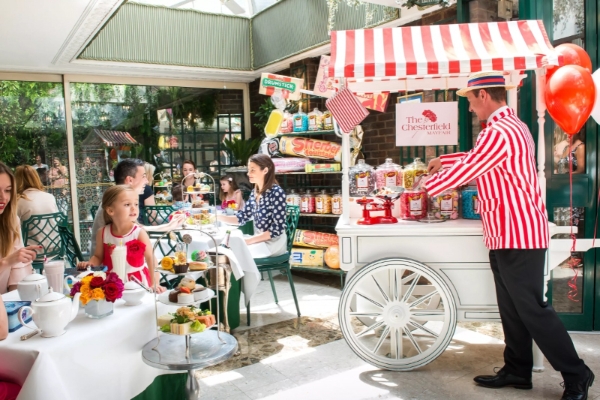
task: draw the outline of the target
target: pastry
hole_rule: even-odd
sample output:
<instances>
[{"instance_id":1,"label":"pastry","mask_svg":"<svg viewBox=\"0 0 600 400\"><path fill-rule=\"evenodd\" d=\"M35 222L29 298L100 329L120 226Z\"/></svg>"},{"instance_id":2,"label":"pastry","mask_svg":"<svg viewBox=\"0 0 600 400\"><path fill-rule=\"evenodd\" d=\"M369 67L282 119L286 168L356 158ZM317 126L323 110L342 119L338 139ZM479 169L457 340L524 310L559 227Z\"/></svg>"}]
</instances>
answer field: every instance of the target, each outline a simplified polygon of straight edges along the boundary
<instances>
[{"instance_id":1,"label":"pastry","mask_svg":"<svg viewBox=\"0 0 600 400\"><path fill-rule=\"evenodd\" d=\"M208 264L205 262L196 261L193 261L189 262L189 270L192 271L202 271L207 269L208 268Z\"/></svg>"},{"instance_id":2,"label":"pastry","mask_svg":"<svg viewBox=\"0 0 600 400\"><path fill-rule=\"evenodd\" d=\"M178 294L177 299L177 303L182 304L186 304L193 303L194 301L194 295L190 293L186 293L182 292Z\"/></svg>"},{"instance_id":3,"label":"pastry","mask_svg":"<svg viewBox=\"0 0 600 400\"><path fill-rule=\"evenodd\" d=\"M186 287L191 290L195 289L196 285L195 280L191 278L183 278L178 285L179 289L180 288Z\"/></svg>"},{"instance_id":4,"label":"pastry","mask_svg":"<svg viewBox=\"0 0 600 400\"><path fill-rule=\"evenodd\" d=\"M171 291L168 296L169 302L176 303L178 302L178 297L179 293L181 293L179 289L175 289Z\"/></svg>"},{"instance_id":5,"label":"pastry","mask_svg":"<svg viewBox=\"0 0 600 400\"><path fill-rule=\"evenodd\" d=\"M194 187L190 185L190 186L187 187L187 192L192 192L194 191Z\"/></svg>"},{"instance_id":6,"label":"pastry","mask_svg":"<svg viewBox=\"0 0 600 400\"><path fill-rule=\"evenodd\" d=\"M173 266L175 273L180 274L188 272L189 264L187 263L183 264L176 264Z\"/></svg>"},{"instance_id":7,"label":"pastry","mask_svg":"<svg viewBox=\"0 0 600 400\"><path fill-rule=\"evenodd\" d=\"M198 192L202 191L201 190L201 186L199 183L195 185L194 190Z\"/></svg>"}]
</instances>

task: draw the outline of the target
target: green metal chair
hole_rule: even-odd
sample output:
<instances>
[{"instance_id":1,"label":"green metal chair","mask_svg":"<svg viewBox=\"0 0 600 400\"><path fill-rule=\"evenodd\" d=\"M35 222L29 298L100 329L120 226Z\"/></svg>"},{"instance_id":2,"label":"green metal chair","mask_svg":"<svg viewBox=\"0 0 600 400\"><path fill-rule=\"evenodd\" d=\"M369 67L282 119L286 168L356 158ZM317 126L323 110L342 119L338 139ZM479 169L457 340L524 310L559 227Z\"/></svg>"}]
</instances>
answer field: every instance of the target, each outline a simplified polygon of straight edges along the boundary
<instances>
[{"instance_id":1,"label":"green metal chair","mask_svg":"<svg viewBox=\"0 0 600 400\"><path fill-rule=\"evenodd\" d=\"M286 220L287 252L282 255L271 257L254 259L259 271L262 273L267 272L275 300L275 303L278 304L278 300L272 276L272 271L280 270L283 274L287 275L293 296L299 318L301 316L290 267L289 260L294 236L298 223L300 215L300 210L298 206L286 206ZM247 303L247 325L250 326L251 319L250 315L250 300Z\"/></svg>"},{"instance_id":2,"label":"green metal chair","mask_svg":"<svg viewBox=\"0 0 600 400\"><path fill-rule=\"evenodd\" d=\"M38 254L39 258L32 263L33 267L41 272L43 269L43 257L61 256L64 254L62 241L58 227L66 222L66 215L58 211L57 213L34 215L22 222L21 229L24 246L41 246L44 248Z\"/></svg>"},{"instance_id":3,"label":"green metal chair","mask_svg":"<svg viewBox=\"0 0 600 400\"><path fill-rule=\"evenodd\" d=\"M68 227L63 225L59 225L58 229L62 242L65 256L72 268L77 268L77 261L84 261L84 259L79 245L75 238L74 234L70 231Z\"/></svg>"},{"instance_id":4,"label":"green metal chair","mask_svg":"<svg viewBox=\"0 0 600 400\"><path fill-rule=\"evenodd\" d=\"M147 231L148 234L151 240L156 240L158 241L157 247L164 257L170 254L172 254L176 251L175 247L177 242L172 240L168 234L166 237L167 241L166 243L157 240L162 236L163 236L164 232L157 232ZM180 281L183 277L176 278L169 281L165 275L161 274L160 284L165 287L169 289L173 289ZM183 241L181 237L180 232L175 232L176 235L179 241ZM157 262L160 263L161 259L157 259Z\"/></svg>"},{"instance_id":5,"label":"green metal chair","mask_svg":"<svg viewBox=\"0 0 600 400\"><path fill-rule=\"evenodd\" d=\"M153 205L151 206L145 206L144 211L143 219L145 225L150 226L154 226L163 224L168 222L168 217L175 211L171 206L157 205Z\"/></svg>"},{"instance_id":6,"label":"green metal chair","mask_svg":"<svg viewBox=\"0 0 600 400\"><path fill-rule=\"evenodd\" d=\"M97 205L93 205L95 206L91 206L90 211L92 218L93 219L95 219L95 216L99 208L99 206Z\"/></svg>"}]
</instances>

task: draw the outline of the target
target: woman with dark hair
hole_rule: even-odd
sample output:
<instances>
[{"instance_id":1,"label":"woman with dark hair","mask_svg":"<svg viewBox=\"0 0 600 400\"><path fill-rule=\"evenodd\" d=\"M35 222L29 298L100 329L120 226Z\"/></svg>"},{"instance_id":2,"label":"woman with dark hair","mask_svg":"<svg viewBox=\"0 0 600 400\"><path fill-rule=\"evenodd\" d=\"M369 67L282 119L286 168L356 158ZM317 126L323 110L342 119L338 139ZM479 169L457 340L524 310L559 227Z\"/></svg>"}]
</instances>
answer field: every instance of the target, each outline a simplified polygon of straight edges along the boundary
<instances>
[{"instance_id":1,"label":"woman with dark hair","mask_svg":"<svg viewBox=\"0 0 600 400\"><path fill-rule=\"evenodd\" d=\"M249 221L253 221L255 235L246 239L253 257L257 258L282 255L287 251L286 220L286 195L275 179L275 168L270 156L263 154L255 154L248 159L248 173L249 181L255 186L249 198L242 209L235 216L219 216L219 219L226 222L244 224Z\"/></svg>"},{"instance_id":2,"label":"woman with dark hair","mask_svg":"<svg viewBox=\"0 0 600 400\"><path fill-rule=\"evenodd\" d=\"M181 184L185 187L183 188L190 186L194 186L195 182L195 178L192 174L196 171L196 164L191 160L184 160L182 166L182 180Z\"/></svg>"}]
</instances>

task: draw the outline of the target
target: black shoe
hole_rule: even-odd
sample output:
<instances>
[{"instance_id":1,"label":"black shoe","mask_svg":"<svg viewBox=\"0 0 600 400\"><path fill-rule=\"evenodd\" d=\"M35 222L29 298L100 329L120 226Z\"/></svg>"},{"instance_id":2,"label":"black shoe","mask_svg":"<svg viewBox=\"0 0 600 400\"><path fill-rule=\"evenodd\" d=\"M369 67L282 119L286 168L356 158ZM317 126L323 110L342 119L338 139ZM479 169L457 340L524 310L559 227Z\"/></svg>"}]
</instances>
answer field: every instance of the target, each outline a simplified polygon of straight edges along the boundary
<instances>
[{"instance_id":1,"label":"black shoe","mask_svg":"<svg viewBox=\"0 0 600 400\"><path fill-rule=\"evenodd\" d=\"M475 382L480 385L487 388L500 388L508 386L516 388L525 390L532 389L532 383L531 378L524 378L516 376L506 372L504 369L500 369L496 375L484 375L476 376L474 379Z\"/></svg>"},{"instance_id":2,"label":"black shoe","mask_svg":"<svg viewBox=\"0 0 600 400\"><path fill-rule=\"evenodd\" d=\"M571 382L566 382L566 381L561 384L565 389L562 396L561 400L588 400L588 390L593 384L595 376L592 371L588 367L589 375L584 379L579 381Z\"/></svg>"}]
</instances>

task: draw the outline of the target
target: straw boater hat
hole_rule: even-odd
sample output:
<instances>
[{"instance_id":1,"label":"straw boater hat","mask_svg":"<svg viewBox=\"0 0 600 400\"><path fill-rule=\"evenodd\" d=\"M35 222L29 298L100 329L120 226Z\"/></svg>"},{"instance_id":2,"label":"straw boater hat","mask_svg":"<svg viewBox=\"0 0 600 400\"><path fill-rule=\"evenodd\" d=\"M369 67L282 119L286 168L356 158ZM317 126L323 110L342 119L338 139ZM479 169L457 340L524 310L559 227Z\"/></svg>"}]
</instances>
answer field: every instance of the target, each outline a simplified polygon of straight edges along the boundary
<instances>
[{"instance_id":1,"label":"straw boater hat","mask_svg":"<svg viewBox=\"0 0 600 400\"><path fill-rule=\"evenodd\" d=\"M467 87L457 91L458 96L466 97L468 92L475 89L479 89L497 87L503 87L507 90L513 89L517 86L513 85L506 85L505 79L501 71L484 71L471 74L468 79L468 83Z\"/></svg>"}]
</instances>

